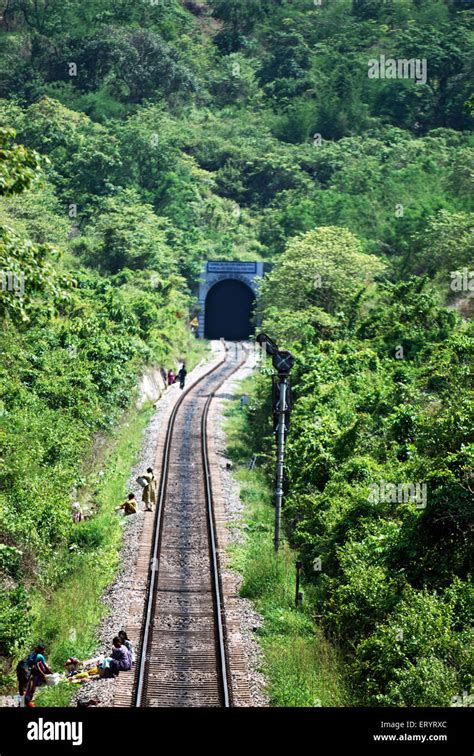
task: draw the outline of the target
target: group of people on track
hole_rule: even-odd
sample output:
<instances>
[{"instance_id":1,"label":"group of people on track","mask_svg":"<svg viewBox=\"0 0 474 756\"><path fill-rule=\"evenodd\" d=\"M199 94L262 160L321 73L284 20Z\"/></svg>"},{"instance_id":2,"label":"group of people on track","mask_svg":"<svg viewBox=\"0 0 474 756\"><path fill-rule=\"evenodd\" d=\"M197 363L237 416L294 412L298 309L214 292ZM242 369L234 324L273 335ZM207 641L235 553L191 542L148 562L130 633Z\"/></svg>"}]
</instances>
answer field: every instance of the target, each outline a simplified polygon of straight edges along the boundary
<instances>
[{"instance_id":1,"label":"group of people on track","mask_svg":"<svg viewBox=\"0 0 474 756\"><path fill-rule=\"evenodd\" d=\"M148 467L146 473L138 477L137 481L142 487L142 501L144 505L144 510L150 512L154 511L157 490L156 485L156 479L152 468ZM137 514L138 510L138 503L136 499L135 494L132 492L128 494L127 499L114 509L116 511L123 510L125 515ZM178 378L180 389L184 389L187 372L184 362L177 375L171 370L168 371L167 380L169 386L173 385Z\"/></svg>"},{"instance_id":2,"label":"group of people on track","mask_svg":"<svg viewBox=\"0 0 474 756\"><path fill-rule=\"evenodd\" d=\"M153 512L156 500L156 479L152 468L148 467L146 473L138 477L137 481L142 487L142 503L143 501L145 511ZM123 510L125 515L129 515L137 513L138 509L138 504L135 495L132 491L123 503L116 507L115 511Z\"/></svg>"},{"instance_id":3,"label":"group of people on track","mask_svg":"<svg viewBox=\"0 0 474 756\"><path fill-rule=\"evenodd\" d=\"M187 372L185 365L185 362L180 369L176 375L173 370L169 369L167 376L167 380L168 386L173 385L178 379L179 383L180 389L184 389Z\"/></svg>"},{"instance_id":4,"label":"group of people on track","mask_svg":"<svg viewBox=\"0 0 474 756\"><path fill-rule=\"evenodd\" d=\"M34 707L33 698L37 688L48 683L48 676L57 678L52 682L56 683L61 679L73 682L81 683L91 679L116 677L122 671L130 671L135 660L135 653L132 645L125 630L120 630L117 636L113 638L111 651L109 655L103 655L94 659L80 661L74 657L70 657L63 666L65 671L62 675L53 673L46 660L46 647L41 641L36 645L30 654L19 662L16 668L19 696L24 698L24 705L29 708Z\"/></svg>"}]
</instances>

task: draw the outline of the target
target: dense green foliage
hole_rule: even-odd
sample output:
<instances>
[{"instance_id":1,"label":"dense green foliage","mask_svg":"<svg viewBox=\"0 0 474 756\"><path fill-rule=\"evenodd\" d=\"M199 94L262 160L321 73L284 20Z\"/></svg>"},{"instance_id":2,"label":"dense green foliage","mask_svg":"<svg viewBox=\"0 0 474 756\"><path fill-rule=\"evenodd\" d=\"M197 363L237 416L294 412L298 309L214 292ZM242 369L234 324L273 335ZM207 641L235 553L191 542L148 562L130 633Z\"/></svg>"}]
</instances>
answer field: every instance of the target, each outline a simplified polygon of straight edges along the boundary
<instances>
[{"instance_id":1,"label":"dense green foliage","mask_svg":"<svg viewBox=\"0 0 474 756\"><path fill-rule=\"evenodd\" d=\"M156 223L179 265L179 271L194 280L202 257L274 257L292 235L322 225L346 226L366 241L373 252L389 256L396 270L420 272L430 266L430 255L419 239L420 253L412 260L413 238L442 212L445 226L460 224L459 214L469 209L468 190L472 180L472 142L467 130L472 122L467 103L472 60L471 13L459 3L436 0L406 0L383 4L337 0L317 6L304 0L238 0L204 3L110 3L103 0L85 0L79 14L72 3L10 0L3 18L4 34L0 51L2 119L17 129L19 142L49 157L48 179L54 185L63 219L74 204L82 245L89 254L97 241L93 228L103 213L120 212L121 203L148 205L159 219ZM379 55L407 57L416 55L427 60L428 81L368 79L368 60ZM142 217L137 208L130 220Z\"/></svg>"},{"instance_id":2,"label":"dense green foliage","mask_svg":"<svg viewBox=\"0 0 474 756\"><path fill-rule=\"evenodd\" d=\"M0 503L0 528L2 535L0 570L5 584L0 598L0 653L7 656L22 650L31 633L28 591L39 582L45 592L62 582L76 565L70 550L74 540L70 506L71 498L84 481L85 464L99 436L112 428L130 402L140 368L146 363L171 364L177 353L187 350L186 311L189 304L180 277L160 268L153 258L148 273L135 273L129 268L107 279L85 269L72 272L62 264L59 251L46 242L36 242L16 234L6 222L0 229L0 266L7 273L1 301L2 335L0 374L2 461ZM4 158L9 177L18 169L19 181L27 182L29 174L21 168L37 161L34 154L5 148ZM9 224L20 206L7 200L2 209ZM82 550L98 545L93 542L80 543ZM134 251L131 241L125 248ZM10 160L14 170L8 170Z\"/></svg>"},{"instance_id":3,"label":"dense green foliage","mask_svg":"<svg viewBox=\"0 0 474 756\"><path fill-rule=\"evenodd\" d=\"M382 703L444 703L468 688L467 630L467 526L472 447L468 446L472 412L467 389L471 331L458 314L469 315L470 289L452 288L451 274L472 266L472 33L472 11L467 0L331 0L320 5L304 0L239 0L131 2L124 0L6 0L0 21L0 268L7 273L0 295L2 334L0 373L2 453L0 504L0 655L16 655L30 638L27 607L32 585L50 589L61 584L72 527L68 510L72 488L79 485L96 436L113 427L126 407L141 366L147 361L167 365L187 349L190 296L204 258L262 259L278 263L262 294L267 328L298 354L297 393L288 471L291 488L286 525L308 564L319 555L324 566L316 584L326 629L344 648L358 701ZM429 494L424 510L409 502L381 505L368 502L366 488L378 480L427 483ZM368 78L369 60L380 57L427 59L427 80ZM393 642L394 627L400 629L405 642Z\"/></svg>"},{"instance_id":4,"label":"dense green foliage","mask_svg":"<svg viewBox=\"0 0 474 756\"><path fill-rule=\"evenodd\" d=\"M437 296L424 278L368 286L361 278L373 265L373 276L380 271L370 256L357 266L358 277L345 289L346 259L343 252L346 232L342 232L332 251L328 243L335 230L319 229L290 244L264 286L265 329L277 335L298 357L294 378L295 401L288 452L286 521L290 538L300 549L309 579L316 584L316 610L323 615L325 628L346 654L355 701L377 705L449 705L455 696L471 691L473 666L472 649L472 493L474 397L470 383L474 346L472 322L463 322L457 312L440 307ZM261 445L261 414L269 411L264 401L256 418L256 443ZM321 271L324 286L310 289L315 270ZM333 283L332 259L341 266ZM306 280L299 268L304 248ZM283 308L271 304L276 290ZM261 377L261 392L269 379Z\"/></svg>"}]
</instances>

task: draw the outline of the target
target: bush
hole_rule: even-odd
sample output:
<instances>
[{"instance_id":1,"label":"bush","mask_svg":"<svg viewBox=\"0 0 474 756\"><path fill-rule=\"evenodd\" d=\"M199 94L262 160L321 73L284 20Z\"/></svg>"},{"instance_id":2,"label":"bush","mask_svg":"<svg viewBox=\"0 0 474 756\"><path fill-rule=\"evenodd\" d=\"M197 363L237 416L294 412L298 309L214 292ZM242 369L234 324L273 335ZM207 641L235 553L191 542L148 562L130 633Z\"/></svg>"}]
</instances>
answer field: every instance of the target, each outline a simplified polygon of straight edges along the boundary
<instances>
[{"instance_id":1,"label":"bush","mask_svg":"<svg viewBox=\"0 0 474 756\"><path fill-rule=\"evenodd\" d=\"M103 518L92 518L78 523L74 528L71 534L70 544L82 549L97 549L102 545L106 537L105 530L106 524Z\"/></svg>"},{"instance_id":2,"label":"bush","mask_svg":"<svg viewBox=\"0 0 474 756\"><path fill-rule=\"evenodd\" d=\"M22 587L18 587L13 589L0 591L0 655L5 656L13 656L22 651L29 636L30 626L30 622L29 613L30 607L26 590Z\"/></svg>"},{"instance_id":3,"label":"bush","mask_svg":"<svg viewBox=\"0 0 474 756\"><path fill-rule=\"evenodd\" d=\"M422 706L449 706L452 697L458 694L462 684L459 672L453 664L453 653L462 640L452 628L453 615L451 607L434 593L407 589L404 598L385 622L380 624L372 635L358 645L353 666L353 682L362 699L371 705Z\"/></svg>"},{"instance_id":4,"label":"bush","mask_svg":"<svg viewBox=\"0 0 474 756\"><path fill-rule=\"evenodd\" d=\"M0 573L2 572L15 578L19 577L22 553L18 548L6 545L7 544L0 544Z\"/></svg>"}]
</instances>

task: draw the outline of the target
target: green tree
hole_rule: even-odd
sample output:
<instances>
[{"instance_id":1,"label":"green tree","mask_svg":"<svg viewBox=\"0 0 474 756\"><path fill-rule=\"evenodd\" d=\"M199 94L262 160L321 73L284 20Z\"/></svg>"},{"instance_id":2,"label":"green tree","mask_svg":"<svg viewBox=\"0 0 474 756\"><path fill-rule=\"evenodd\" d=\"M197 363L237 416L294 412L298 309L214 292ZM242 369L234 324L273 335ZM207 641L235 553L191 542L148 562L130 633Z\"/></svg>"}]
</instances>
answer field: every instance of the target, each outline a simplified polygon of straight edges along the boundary
<instances>
[{"instance_id":1,"label":"green tree","mask_svg":"<svg viewBox=\"0 0 474 756\"><path fill-rule=\"evenodd\" d=\"M451 282L447 275L451 271L459 270L471 263L474 258L474 242L472 233L474 220L474 215L467 213L450 213L446 211L441 211L436 215L430 218L425 229L416 235L413 241L414 251L407 257L406 267L417 274L444 275L446 284Z\"/></svg>"},{"instance_id":2,"label":"green tree","mask_svg":"<svg viewBox=\"0 0 474 756\"><path fill-rule=\"evenodd\" d=\"M245 36L249 34L253 29L256 23L262 20L269 5L268 0L211 0L210 4L211 6L213 15L218 19L224 21L224 27L215 38L218 45L224 52L228 53L236 51L244 44Z\"/></svg>"},{"instance_id":3,"label":"green tree","mask_svg":"<svg viewBox=\"0 0 474 756\"><path fill-rule=\"evenodd\" d=\"M103 203L99 217L95 221L89 237L77 241L76 250L83 255L87 263L104 271L115 273L125 268L136 269L148 269L158 271L165 278L177 268L173 252L167 242L167 231L170 225L165 219L157 217L150 206L141 203L138 193L132 189L127 189L115 196L106 199Z\"/></svg>"},{"instance_id":4,"label":"green tree","mask_svg":"<svg viewBox=\"0 0 474 756\"><path fill-rule=\"evenodd\" d=\"M14 144L14 140L16 136L16 130L3 128L0 131L0 196L9 196L17 194L30 187L31 185L38 177L41 164L41 159L38 153L34 151L26 149L23 145Z\"/></svg>"},{"instance_id":5,"label":"green tree","mask_svg":"<svg viewBox=\"0 0 474 756\"><path fill-rule=\"evenodd\" d=\"M262 288L262 300L264 308L278 302L278 307L297 311L312 306L319 306L331 314L343 310L351 298L371 284L375 277L383 272L384 264L374 256L365 253L359 240L349 230L335 227L322 227L294 238L290 241L280 259L279 264L267 277Z\"/></svg>"}]
</instances>

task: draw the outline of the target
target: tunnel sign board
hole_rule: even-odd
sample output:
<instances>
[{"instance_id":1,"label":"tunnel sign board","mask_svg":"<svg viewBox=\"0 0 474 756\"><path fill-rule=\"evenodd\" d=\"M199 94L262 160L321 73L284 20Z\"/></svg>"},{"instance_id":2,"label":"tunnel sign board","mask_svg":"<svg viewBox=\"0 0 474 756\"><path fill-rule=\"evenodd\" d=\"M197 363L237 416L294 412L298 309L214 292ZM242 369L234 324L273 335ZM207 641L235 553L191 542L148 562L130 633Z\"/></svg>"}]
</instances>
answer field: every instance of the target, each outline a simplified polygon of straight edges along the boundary
<instances>
[{"instance_id":1,"label":"tunnel sign board","mask_svg":"<svg viewBox=\"0 0 474 756\"><path fill-rule=\"evenodd\" d=\"M198 335L201 339L207 334L206 321L206 313L208 309L208 305L218 290L217 285L225 281L234 282L235 287L241 286L244 292L246 287L253 300L256 294L258 280L262 277L267 266L262 262L227 260L212 260L204 262L199 289L199 306L200 304ZM239 305L232 297L231 286L229 286L229 309L237 313ZM242 308L245 307L245 295L242 299ZM223 333L219 335L229 338L234 338ZM208 301L208 293L212 292Z\"/></svg>"},{"instance_id":2,"label":"tunnel sign board","mask_svg":"<svg viewBox=\"0 0 474 756\"><path fill-rule=\"evenodd\" d=\"M207 273L226 273L232 272L250 274L256 274L258 263L254 262L221 261L209 261L207 264Z\"/></svg>"}]
</instances>

